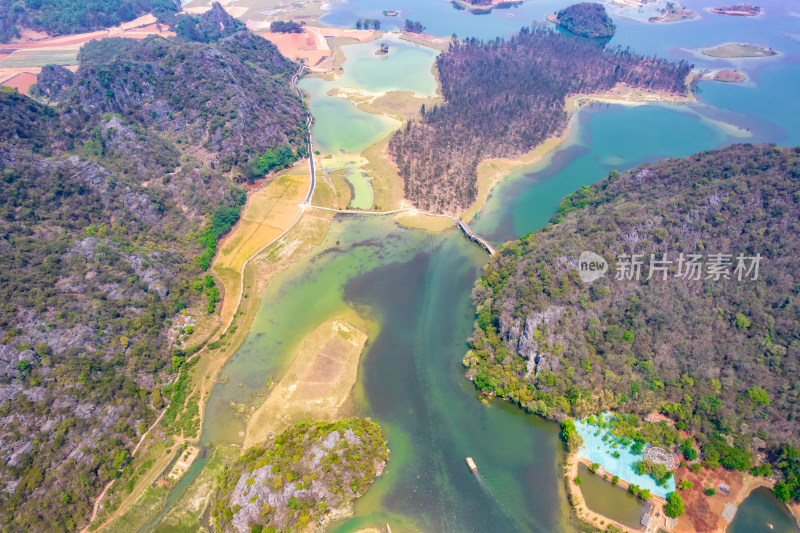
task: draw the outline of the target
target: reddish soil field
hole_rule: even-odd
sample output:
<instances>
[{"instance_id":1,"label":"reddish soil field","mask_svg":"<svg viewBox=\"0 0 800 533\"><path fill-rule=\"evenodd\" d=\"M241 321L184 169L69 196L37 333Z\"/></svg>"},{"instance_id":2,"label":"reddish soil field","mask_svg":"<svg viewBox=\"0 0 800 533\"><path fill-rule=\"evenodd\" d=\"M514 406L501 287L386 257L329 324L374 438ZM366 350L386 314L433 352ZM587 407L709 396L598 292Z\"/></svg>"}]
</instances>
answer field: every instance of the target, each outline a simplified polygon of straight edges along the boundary
<instances>
[{"instance_id":1,"label":"reddish soil field","mask_svg":"<svg viewBox=\"0 0 800 533\"><path fill-rule=\"evenodd\" d=\"M742 476L736 472L723 469L711 470L703 470L697 475L684 466L675 471L676 484L683 479L687 479L693 483L693 488L686 491L680 491L684 504L686 514L680 518L674 530L678 533L709 533L723 531L728 523L720 516L727 502L737 503L744 488ZM730 485L730 495L724 495L717 488L717 494L713 496L704 495L704 489L711 487L716 488L721 481Z\"/></svg>"},{"instance_id":2,"label":"reddish soil field","mask_svg":"<svg viewBox=\"0 0 800 533\"><path fill-rule=\"evenodd\" d=\"M37 79L37 75L25 72L17 75L4 82L3 85L13 87L17 89L22 94L28 95L29 90L32 85L36 83Z\"/></svg>"},{"instance_id":3,"label":"reddish soil field","mask_svg":"<svg viewBox=\"0 0 800 533\"><path fill-rule=\"evenodd\" d=\"M721 70L714 75L714 80L726 82L741 82L746 80L746 76L739 72L735 70Z\"/></svg>"},{"instance_id":4,"label":"reddish soil field","mask_svg":"<svg viewBox=\"0 0 800 533\"><path fill-rule=\"evenodd\" d=\"M50 38L33 42L9 43L0 45L5 48L17 49L26 48L37 48L68 45L71 44L77 44L107 36L107 31L94 32L71 36Z\"/></svg>"},{"instance_id":5,"label":"reddish soil field","mask_svg":"<svg viewBox=\"0 0 800 533\"><path fill-rule=\"evenodd\" d=\"M305 29L303 33L275 33L269 32L261 34L262 37L268 40L275 45L284 56L294 59L305 58L307 63L311 66L313 66L332 54L325 40L319 36Z\"/></svg>"}]
</instances>

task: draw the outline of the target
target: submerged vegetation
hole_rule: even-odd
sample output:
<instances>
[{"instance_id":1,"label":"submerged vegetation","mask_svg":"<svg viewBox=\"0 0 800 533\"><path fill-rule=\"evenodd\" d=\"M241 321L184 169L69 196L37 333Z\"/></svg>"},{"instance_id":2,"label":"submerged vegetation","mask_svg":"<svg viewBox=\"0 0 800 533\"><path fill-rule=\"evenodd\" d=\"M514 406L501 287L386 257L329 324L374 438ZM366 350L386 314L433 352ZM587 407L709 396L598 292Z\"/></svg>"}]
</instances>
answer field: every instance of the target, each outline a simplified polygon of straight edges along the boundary
<instances>
[{"instance_id":1,"label":"submerged vegetation","mask_svg":"<svg viewBox=\"0 0 800 533\"><path fill-rule=\"evenodd\" d=\"M478 317L469 353L464 357L468 377L485 393L506 398L544 417L582 417L610 410L642 415L657 411L672 419L674 427L666 422L642 425L636 420L619 416L613 430L619 435L667 446L677 445L688 460L698 457L694 441L681 441L678 429L692 432L707 467L721 466L762 475L772 468L756 466L756 454L765 452L781 481L777 490L782 498L797 497L800 466L795 425L799 410L794 387L800 373L800 309L795 301L799 272L793 253L800 211L800 149L779 149L773 146L736 145L728 148L647 165L623 174L612 172L606 179L568 195L546 228L505 245L490 261L473 292ZM588 249L600 254L610 265L607 275L589 284L578 278L577 257ZM620 254L642 254L641 276L618 278ZM761 257L757 279L737 269L739 256L750 257ZM699 278L685 275L689 255L701 257L704 270ZM666 270L653 269L666 263L650 263L650 255L662 261L668 252ZM710 254L726 254L719 268Z\"/></svg>"},{"instance_id":2,"label":"submerged vegetation","mask_svg":"<svg viewBox=\"0 0 800 533\"><path fill-rule=\"evenodd\" d=\"M475 39L454 42L448 51L437 57L436 66L440 76L444 103L431 109L423 108L421 119L411 121L391 139L389 149L396 162L405 187L405 196L416 206L430 211L456 213L461 212L474 202L477 194L476 169L481 160L494 157L519 157L549 138L560 134L568 123L564 100L570 95L600 92L622 83L635 87L679 94L686 93L685 79L692 67L687 62L674 63L658 58L637 55L622 49L602 49L589 42L568 37L542 28L521 28L519 34L506 41L500 38L486 42Z\"/></svg>"}]
</instances>

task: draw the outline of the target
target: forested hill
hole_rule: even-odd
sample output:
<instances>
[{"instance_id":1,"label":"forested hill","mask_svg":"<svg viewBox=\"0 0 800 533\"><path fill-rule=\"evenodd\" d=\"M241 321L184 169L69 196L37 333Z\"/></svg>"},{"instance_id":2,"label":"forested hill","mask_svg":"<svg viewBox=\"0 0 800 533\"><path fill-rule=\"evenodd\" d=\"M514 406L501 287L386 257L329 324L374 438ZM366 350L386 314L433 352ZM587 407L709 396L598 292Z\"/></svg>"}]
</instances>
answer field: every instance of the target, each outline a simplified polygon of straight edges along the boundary
<instances>
[{"instance_id":1,"label":"forested hill","mask_svg":"<svg viewBox=\"0 0 800 533\"><path fill-rule=\"evenodd\" d=\"M615 26L607 13L602 3L583 2L566 7L556 14L557 25L574 34L592 39L608 39L613 36L615 30Z\"/></svg>"},{"instance_id":2,"label":"forested hill","mask_svg":"<svg viewBox=\"0 0 800 533\"><path fill-rule=\"evenodd\" d=\"M382 472L388 459L388 448L378 425L368 420L350 418L333 423L317 422L303 422L290 427L278 435L269 438L263 446L250 447L222 477L210 511L215 531L310 531L312 524L321 524L347 513L353 500L363 495L373 482Z\"/></svg>"},{"instance_id":3,"label":"forested hill","mask_svg":"<svg viewBox=\"0 0 800 533\"><path fill-rule=\"evenodd\" d=\"M240 181L249 178L260 155L281 145L302 146L305 130L304 109L289 82L297 69L295 65L282 57L271 43L246 31L241 31L211 44L184 42L153 37L140 41L129 39L108 39L87 43L81 51L81 65L74 81L64 68L51 68L42 72L39 87L51 101L61 102L78 129L85 120L97 120L105 113L116 113L145 127L172 135L181 142L203 147L221 172L232 172ZM72 84L66 88L61 85L64 81Z\"/></svg>"},{"instance_id":4,"label":"forested hill","mask_svg":"<svg viewBox=\"0 0 800 533\"><path fill-rule=\"evenodd\" d=\"M736 145L727 148L643 166L622 175L616 173L567 197L545 229L504 245L487 266L472 294L479 315L465 364L477 387L520 404L545 417L582 416L609 410L643 414L659 410L696 435L708 463L747 469L756 451L764 451L763 439L775 465L800 475L800 450L781 451L784 443L800 444L797 429L800 370L800 264L798 257L800 226L800 148ZM584 250L602 255L609 264L605 276L589 284L581 280L575 265ZM619 279L621 254L641 254L641 276ZM698 279L687 269L691 254L702 267ZM751 269L757 253L761 256L756 280ZM745 269L737 272L740 253ZM650 256L656 254L652 278ZM792 463L779 458L793 456Z\"/></svg>"},{"instance_id":5,"label":"forested hill","mask_svg":"<svg viewBox=\"0 0 800 533\"><path fill-rule=\"evenodd\" d=\"M53 106L42 105L5 87L0 94L0 282L0 520L4 531L71 531L85 524L98 491L128 460L133 445L177 389L173 382L185 358L198 343L187 328L176 335L169 325L185 312L198 323L215 311L218 289L206 271L220 238L236 220L246 194L235 182L265 170L259 160L270 160L270 168L288 165L304 153L304 105L288 87L296 66L283 59L271 44L244 31L220 39L214 44L150 38L142 41L109 39L88 44L81 52L82 63L76 75L58 66L43 69L38 88ZM199 426L189 418L177 430L191 437Z\"/></svg>"},{"instance_id":6,"label":"forested hill","mask_svg":"<svg viewBox=\"0 0 800 533\"><path fill-rule=\"evenodd\" d=\"M404 180L406 197L417 207L436 212L460 213L476 199L476 167L481 160L493 157L517 157L529 151L549 137L560 134L566 126L565 97L575 94L587 94L607 90L619 83L676 94L686 93L685 80L692 66L685 62L675 64L662 59L637 55L623 49L602 49L590 43L540 28L523 28L518 35L506 41L499 39L486 42L470 39L453 45L437 58L444 104L425 110L422 118L411 122L394 136L389 147Z\"/></svg>"},{"instance_id":7,"label":"forested hill","mask_svg":"<svg viewBox=\"0 0 800 533\"><path fill-rule=\"evenodd\" d=\"M20 30L27 29L42 31L54 36L88 32L106 28L126 22L148 13L153 13L159 16L170 15L180 10L180 2L173 0L96 0L86 1L64 0L0 0L0 42L8 42L19 35Z\"/></svg>"}]
</instances>

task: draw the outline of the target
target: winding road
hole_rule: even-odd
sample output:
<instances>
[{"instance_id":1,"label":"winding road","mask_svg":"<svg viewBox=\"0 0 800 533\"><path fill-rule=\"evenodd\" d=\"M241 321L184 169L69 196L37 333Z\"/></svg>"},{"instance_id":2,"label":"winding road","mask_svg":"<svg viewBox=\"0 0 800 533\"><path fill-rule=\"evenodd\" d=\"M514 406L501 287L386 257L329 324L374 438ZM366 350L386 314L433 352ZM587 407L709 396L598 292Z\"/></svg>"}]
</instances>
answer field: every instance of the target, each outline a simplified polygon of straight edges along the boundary
<instances>
[{"instance_id":1,"label":"winding road","mask_svg":"<svg viewBox=\"0 0 800 533\"><path fill-rule=\"evenodd\" d=\"M312 117L309 111L306 116L307 120L306 124L308 133L307 143L308 145L308 155L310 168L311 182L309 191L304 201L303 205L310 205L311 200L316 184L314 156L311 131ZM302 94L296 82L298 78L304 69L304 65L301 65L299 70L293 77L291 81L292 85L301 101L303 100Z\"/></svg>"}]
</instances>

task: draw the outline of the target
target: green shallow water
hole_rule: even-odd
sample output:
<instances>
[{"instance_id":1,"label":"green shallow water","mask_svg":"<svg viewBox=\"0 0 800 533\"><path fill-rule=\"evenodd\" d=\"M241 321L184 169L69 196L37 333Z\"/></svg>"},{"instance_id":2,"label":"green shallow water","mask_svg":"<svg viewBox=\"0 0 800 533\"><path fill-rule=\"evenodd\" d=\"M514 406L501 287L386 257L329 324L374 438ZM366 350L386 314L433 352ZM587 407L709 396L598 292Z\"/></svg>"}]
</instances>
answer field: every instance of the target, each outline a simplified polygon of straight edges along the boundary
<instances>
[{"instance_id":1,"label":"green shallow water","mask_svg":"<svg viewBox=\"0 0 800 533\"><path fill-rule=\"evenodd\" d=\"M437 95L437 81L429 74L439 51L403 40L396 34L387 34L383 37L370 43L343 46L342 50L347 58L342 78L335 83L339 86L350 87L358 87L371 92L380 94L391 91L410 91L421 97ZM375 51L384 43L389 46L389 53L385 55L375 55Z\"/></svg>"},{"instance_id":2,"label":"green shallow water","mask_svg":"<svg viewBox=\"0 0 800 533\"><path fill-rule=\"evenodd\" d=\"M421 96L435 96L437 88L436 80L430 72L438 51L401 40L395 35L387 35L378 40L362 44L342 46L346 59L341 77L337 80L329 81L318 78L307 77L300 81L299 86L310 95L310 107L314 120L312 132L316 148L329 154L339 151L357 153L384 137L400 125L397 120L364 112L342 97L330 96L325 93L336 87L355 87L378 95L391 91L409 91ZM378 56L374 53L381 43L388 43L390 51L388 55Z\"/></svg>"},{"instance_id":3,"label":"green shallow water","mask_svg":"<svg viewBox=\"0 0 800 533\"><path fill-rule=\"evenodd\" d=\"M685 156L699 151L718 147L738 139L730 136L722 129L684 105L656 105L634 106L595 104L580 110L574 115L569 137L560 147L535 164L517 171L494 189L487 204L473 228L497 242L503 242L543 227L553 215L564 197L582 186L591 184L606 176L611 169L623 171L645 162L652 162L667 157Z\"/></svg>"},{"instance_id":4,"label":"green shallow water","mask_svg":"<svg viewBox=\"0 0 800 533\"><path fill-rule=\"evenodd\" d=\"M310 109L314 119L312 130L315 150L330 153L341 151L354 153L359 152L387 135L394 129L399 126L399 122L391 118L366 113L344 98L325 94L333 87L331 83L319 78L305 78L298 84L310 96Z\"/></svg>"},{"instance_id":5,"label":"green shallow water","mask_svg":"<svg viewBox=\"0 0 800 533\"><path fill-rule=\"evenodd\" d=\"M543 422L499 401L487 407L478 400L473 385L464 378L460 362L473 321L469 291L487 256L453 229L437 236L398 227L389 219L361 216L336 221L321 249L270 284L248 339L222 373L229 383L215 387L210 400L204 437L214 443L237 442L244 425L232 416L229 402L245 402L264 390L268 376L281 377L301 338L321 322L350 307L377 324L363 356L354 407L357 415L370 416L384 427L392 454L388 469L356 507L357 518L337 525L335 531L351 531L364 524L386 523L426 531L561 531L567 518L557 463L561 455L556 425ZM472 476L464 463L465 456L472 456L479 465L481 477Z\"/></svg>"},{"instance_id":6,"label":"green shallow water","mask_svg":"<svg viewBox=\"0 0 800 533\"><path fill-rule=\"evenodd\" d=\"M771 491L765 488L760 488L755 490L740 504L736 515L733 521L727 529L725 533L796 533L800 531L786 505L779 501Z\"/></svg>"}]
</instances>

